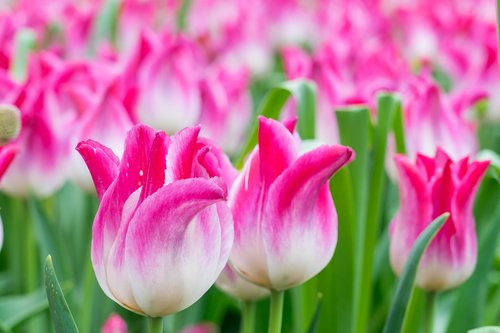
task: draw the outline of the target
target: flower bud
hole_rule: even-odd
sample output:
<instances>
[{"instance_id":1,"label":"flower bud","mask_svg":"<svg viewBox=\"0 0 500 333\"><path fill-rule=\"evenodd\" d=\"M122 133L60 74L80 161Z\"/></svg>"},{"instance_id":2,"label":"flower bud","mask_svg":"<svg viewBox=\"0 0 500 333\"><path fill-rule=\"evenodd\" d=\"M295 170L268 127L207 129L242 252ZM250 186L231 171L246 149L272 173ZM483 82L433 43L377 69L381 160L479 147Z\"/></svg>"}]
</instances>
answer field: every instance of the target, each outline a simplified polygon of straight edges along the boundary
<instances>
[{"instance_id":1,"label":"flower bud","mask_svg":"<svg viewBox=\"0 0 500 333\"><path fill-rule=\"evenodd\" d=\"M18 108L12 105L8 104L0 104L0 145L5 145L10 141L16 138L19 134L21 126L21 121L20 112Z\"/></svg>"}]
</instances>

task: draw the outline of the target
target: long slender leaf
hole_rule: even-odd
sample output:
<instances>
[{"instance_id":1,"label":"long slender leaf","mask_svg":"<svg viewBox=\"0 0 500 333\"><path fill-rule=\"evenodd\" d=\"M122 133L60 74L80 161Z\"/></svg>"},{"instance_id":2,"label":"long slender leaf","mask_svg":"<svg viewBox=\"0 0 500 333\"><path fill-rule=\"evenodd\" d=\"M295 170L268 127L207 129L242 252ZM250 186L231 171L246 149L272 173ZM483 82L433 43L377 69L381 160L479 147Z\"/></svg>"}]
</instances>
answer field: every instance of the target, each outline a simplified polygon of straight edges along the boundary
<instances>
[{"instance_id":1,"label":"long slender leaf","mask_svg":"<svg viewBox=\"0 0 500 333\"><path fill-rule=\"evenodd\" d=\"M341 143L350 147L355 151L356 155L355 160L349 164L348 168L351 176L354 205L354 226L353 230L354 260L353 291L352 314L351 318L352 328L356 332L366 332L369 305L363 296L363 269L366 229L367 206L369 189L369 152L371 127L369 111L366 107L359 108L343 109L337 111L337 118Z\"/></svg>"},{"instance_id":2,"label":"long slender leaf","mask_svg":"<svg viewBox=\"0 0 500 333\"><path fill-rule=\"evenodd\" d=\"M30 294L19 296L9 296L0 298L0 323L2 323L3 327L8 330L13 328L24 321L36 315L44 310L48 307L48 304L43 289Z\"/></svg>"},{"instance_id":3,"label":"long slender leaf","mask_svg":"<svg viewBox=\"0 0 500 333\"><path fill-rule=\"evenodd\" d=\"M500 333L500 328L499 326L493 327L494 326L490 326L488 327L484 327L478 328L471 330L468 331L468 333Z\"/></svg>"},{"instance_id":4,"label":"long slender leaf","mask_svg":"<svg viewBox=\"0 0 500 333\"><path fill-rule=\"evenodd\" d=\"M397 285L396 291L384 329L384 333L397 333L401 332L406 311L411 296L419 262L422 255L429 244L448 218L449 213L444 213L435 219L419 236L413 246Z\"/></svg>"},{"instance_id":5,"label":"long slender leaf","mask_svg":"<svg viewBox=\"0 0 500 333\"><path fill-rule=\"evenodd\" d=\"M68 306L54 270L50 254L47 258L45 268L45 284L48 301L52 319L56 333L78 333L78 329Z\"/></svg>"}]
</instances>

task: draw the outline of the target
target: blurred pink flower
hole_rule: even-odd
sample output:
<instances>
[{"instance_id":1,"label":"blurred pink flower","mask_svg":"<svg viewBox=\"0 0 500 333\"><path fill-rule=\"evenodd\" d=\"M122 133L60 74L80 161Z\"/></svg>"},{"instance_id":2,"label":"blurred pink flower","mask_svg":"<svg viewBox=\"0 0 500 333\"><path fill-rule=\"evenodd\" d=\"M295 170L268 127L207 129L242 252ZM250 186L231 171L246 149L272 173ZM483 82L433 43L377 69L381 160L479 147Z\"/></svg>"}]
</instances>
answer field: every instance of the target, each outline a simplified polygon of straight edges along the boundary
<instances>
[{"instance_id":1,"label":"blurred pink flower","mask_svg":"<svg viewBox=\"0 0 500 333\"><path fill-rule=\"evenodd\" d=\"M157 129L161 129L171 134L187 126L192 126L198 121L201 110L201 98L199 88L203 58L197 46L187 38L166 34L160 37L153 34L144 34L127 66L126 77L132 87L138 90L138 99L136 109L138 119L142 122Z\"/></svg>"},{"instance_id":2,"label":"blurred pink flower","mask_svg":"<svg viewBox=\"0 0 500 333\"><path fill-rule=\"evenodd\" d=\"M155 317L162 316L182 310L197 301L213 284L226 264L233 241L233 224L230 211L225 202L227 191L223 178L228 174L224 171L227 160L198 138L200 127L185 128L170 139L164 132L155 132L152 128L138 124L128 134L122 159L118 159L109 148L91 140L80 143L77 148L87 164L92 175L101 203L93 225L91 258L98 282L106 295L124 307L137 313Z\"/></svg>"},{"instance_id":3,"label":"blurred pink flower","mask_svg":"<svg viewBox=\"0 0 500 333\"><path fill-rule=\"evenodd\" d=\"M216 333L219 331L217 327L213 324L211 323L203 323L201 324L197 324L193 326L188 327L182 330L180 333Z\"/></svg>"},{"instance_id":4,"label":"blurred pink flower","mask_svg":"<svg viewBox=\"0 0 500 333\"><path fill-rule=\"evenodd\" d=\"M426 290L443 290L457 286L467 279L473 272L477 258L477 243L473 211L474 198L481 180L489 164L489 161L477 162L469 162L468 157L463 158L455 162L442 150L438 149L434 159L418 153L414 164L404 156L396 156L396 163L398 171L400 198L400 208L390 225L390 260L393 270L399 275L402 271L414 242L423 230L431 223L433 219L445 212L449 212L450 216L427 249L422 258L417 272L416 285Z\"/></svg>"},{"instance_id":5,"label":"blurred pink flower","mask_svg":"<svg viewBox=\"0 0 500 333\"><path fill-rule=\"evenodd\" d=\"M108 317L101 330L101 333L127 333L128 331L127 325L125 321L118 315L117 314L113 314Z\"/></svg>"},{"instance_id":6,"label":"blurred pink flower","mask_svg":"<svg viewBox=\"0 0 500 333\"><path fill-rule=\"evenodd\" d=\"M213 139L227 153L236 153L245 138L246 131L252 112L252 105L249 90L250 77L248 71L243 69L235 70L221 66L211 69L201 81L200 86L202 101L201 115L199 120L202 125L202 134L207 137Z\"/></svg>"}]
</instances>

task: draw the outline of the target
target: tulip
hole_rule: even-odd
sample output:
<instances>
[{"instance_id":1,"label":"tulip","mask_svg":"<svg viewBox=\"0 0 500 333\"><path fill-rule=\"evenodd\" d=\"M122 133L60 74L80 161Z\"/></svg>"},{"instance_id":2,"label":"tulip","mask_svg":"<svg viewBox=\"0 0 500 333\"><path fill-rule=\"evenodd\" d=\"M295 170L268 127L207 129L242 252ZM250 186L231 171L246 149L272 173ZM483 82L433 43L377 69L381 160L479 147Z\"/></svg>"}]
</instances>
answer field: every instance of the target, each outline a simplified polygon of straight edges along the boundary
<instances>
[{"instance_id":1,"label":"tulip","mask_svg":"<svg viewBox=\"0 0 500 333\"><path fill-rule=\"evenodd\" d=\"M416 285L428 291L437 291L452 288L459 285L472 274L477 260L477 244L473 210L474 197L479 184L489 164L488 160L469 162L467 156L455 162L442 150L438 149L434 159L421 154L417 154L416 163L412 163L405 156L395 156L399 176L400 208L390 225L390 260L393 270L399 275L402 271L407 260L413 244L422 231L437 217L445 212L449 212L450 216L430 244L423 256L419 265L416 280Z\"/></svg>"},{"instance_id":2,"label":"tulip","mask_svg":"<svg viewBox=\"0 0 500 333\"><path fill-rule=\"evenodd\" d=\"M209 72L200 84L202 103L200 122L203 126L202 130L202 134L207 137L211 138L217 142L226 153L235 153L243 141L246 128L252 113L252 104L248 88L250 79L248 71L243 69L235 70L221 66Z\"/></svg>"},{"instance_id":3,"label":"tulip","mask_svg":"<svg viewBox=\"0 0 500 333\"><path fill-rule=\"evenodd\" d=\"M289 122L285 125L273 120L259 117L258 145L253 151L246 162L243 171L235 181L230 191L229 200L235 223L235 241L230 260L234 269L248 281L267 288L280 291L301 284L321 271L331 259L336 245L337 237L337 215L327 182L333 174L352 159L354 154L350 148L338 145L322 145L310 151L299 154L300 142L292 133L295 122Z\"/></svg>"},{"instance_id":4,"label":"tulip","mask_svg":"<svg viewBox=\"0 0 500 333\"><path fill-rule=\"evenodd\" d=\"M111 314L113 315L109 316L102 328L100 333L127 333L128 331L127 325L125 321L118 315L116 314Z\"/></svg>"},{"instance_id":5,"label":"tulip","mask_svg":"<svg viewBox=\"0 0 500 333\"><path fill-rule=\"evenodd\" d=\"M228 263L224 269L219 277L216 282L217 287L226 293L234 297L244 301L255 301L270 295L269 290L258 286L249 282L243 278L234 271Z\"/></svg>"},{"instance_id":6,"label":"tulip","mask_svg":"<svg viewBox=\"0 0 500 333\"><path fill-rule=\"evenodd\" d=\"M127 72L136 83L139 94L137 105L137 116L140 121L157 129L164 130L168 133L173 133L187 126L193 126L199 119L201 108L201 99L198 84L200 78L202 58L198 49L194 43L185 38L167 35L159 38L153 35L144 35L127 66Z\"/></svg>"},{"instance_id":7,"label":"tulip","mask_svg":"<svg viewBox=\"0 0 500 333\"><path fill-rule=\"evenodd\" d=\"M201 127L186 128L170 138L163 132L156 132L151 128L144 125L136 125L127 135L123 157L120 162L110 149L92 140L81 142L77 147L92 175L101 202L93 224L91 254L92 263L98 282L105 293L113 300L131 311L152 317L159 317L182 310L197 301L213 284L226 264L233 241L233 224L230 211L225 202L227 191L223 180L225 163L209 144L197 138Z\"/></svg>"}]
</instances>

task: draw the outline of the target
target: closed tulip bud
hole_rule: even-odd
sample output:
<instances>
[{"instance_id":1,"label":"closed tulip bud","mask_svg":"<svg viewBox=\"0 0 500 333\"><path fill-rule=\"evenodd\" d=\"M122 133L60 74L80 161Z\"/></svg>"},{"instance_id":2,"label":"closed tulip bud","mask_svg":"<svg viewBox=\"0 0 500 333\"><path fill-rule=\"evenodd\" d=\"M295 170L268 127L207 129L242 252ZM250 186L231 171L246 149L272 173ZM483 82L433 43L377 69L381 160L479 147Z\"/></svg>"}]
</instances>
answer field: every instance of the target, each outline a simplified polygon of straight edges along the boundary
<instances>
[{"instance_id":1,"label":"closed tulip bud","mask_svg":"<svg viewBox=\"0 0 500 333\"><path fill-rule=\"evenodd\" d=\"M398 171L400 197L400 207L390 226L390 260L393 270L399 275L403 269L413 245L420 233L437 217L445 212L449 212L450 216L427 248L420 262L416 279L416 285L428 291L437 291L452 288L464 282L472 273L475 267L477 258L477 244L473 210L474 197L479 184L489 164L488 160L469 162L467 157L455 162L442 150L438 149L434 159L417 153L416 163L411 163L405 156L396 156L396 163Z\"/></svg>"},{"instance_id":2,"label":"closed tulip bud","mask_svg":"<svg viewBox=\"0 0 500 333\"><path fill-rule=\"evenodd\" d=\"M101 330L101 333L128 333L128 330L126 322L118 315L116 314L112 314L106 321Z\"/></svg>"},{"instance_id":3,"label":"closed tulip bud","mask_svg":"<svg viewBox=\"0 0 500 333\"><path fill-rule=\"evenodd\" d=\"M112 299L129 310L152 317L159 317L182 310L197 301L213 284L226 264L233 241L233 224L230 211L226 203L227 190L222 177L225 161L221 160L219 152L213 153L211 146L198 139L200 127L186 128L170 138L163 132L156 132L150 127L138 125L128 133L121 162L108 148L92 140L80 143L77 148L89 168L101 202L93 224L91 254L92 262L97 279L104 292Z\"/></svg>"},{"instance_id":4,"label":"closed tulip bud","mask_svg":"<svg viewBox=\"0 0 500 333\"><path fill-rule=\"evenodd\" d=\"M270 291L267 289L256 285L246 280L240 276L233 270L228 263L224 269L216 282L216 286L223 291L228 294L234 297L244 301L254 301L266 297L270 295Z\"/></svg>"},{"instance_id":5,"label":"closed tulip bud","mask_svg":"<svg viewBox=\"0 0 500 333\"><path fill-rule=\"evenodd\" d=\"M19 134L21 127L21 119L20 112L18 108L12 105L6 104L0 104L0 145L5 145L10 141L15 139Z\"/></svg>"},{"instance_id":6,"label":"closed tulip bud","mask_svg":"<svg viewBox=\"0 0 500 333\"><path fill-rule=\"evenodd\" d=\"M233 267L246 279L258 285L275 290L283 290L301 284L321 271L329 262L335 249L337 238L337 215L327 182L333 174L352 159L354 154L350 148L338 145L322 145L310 151L300 154L300 140L292 134L294 123L282 124L277 121L260 117L259 122L258 145L253 151L246 162L243 171L236 180L230 191L229 202L235 222L235 241L230 260Z\"/></svg>"}]
</instances>

